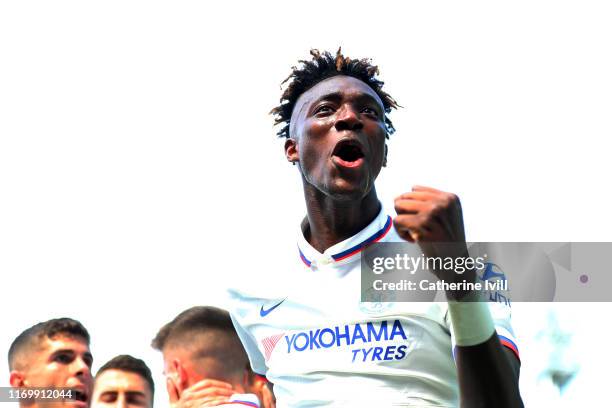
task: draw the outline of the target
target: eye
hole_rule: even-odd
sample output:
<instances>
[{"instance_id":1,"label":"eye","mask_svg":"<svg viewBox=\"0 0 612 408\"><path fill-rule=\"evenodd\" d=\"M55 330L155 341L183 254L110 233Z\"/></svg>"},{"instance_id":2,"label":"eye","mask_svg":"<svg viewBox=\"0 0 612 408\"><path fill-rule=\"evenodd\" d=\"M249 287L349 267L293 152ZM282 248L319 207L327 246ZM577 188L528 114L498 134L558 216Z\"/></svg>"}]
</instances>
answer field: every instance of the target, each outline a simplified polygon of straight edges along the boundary
<instances>
[{"instance_id":1,"label":"eye","mask_svg":"<svg viewBox=\"0 0 612 408\"><path fill-rule=\"evenodd\" d=\"M362 109L362 113L367 114L365 115L371 116L375 118L378 118L378 112L373 108L369 107L365 107Z\"/></svg>"},{"instance_id":2,"label":"eye","mask_svg":"<svg viewBox=\"0 0 612 408\"><path fill-rule=\"evenodd\" d=\"M328 104L324 104L317 107L314 112L315 115L323 115L327 114L332 113L334 112L334 108L330 105Z\"/></svg>"},{"instance_id":3,"label":"eye","mask_svg":"<svg viewBox=\"0 0 612 408\"><path fill-rule=\"evenodd\" d=\"M105 392L100 396L99 400L106 403L111 403L116 401L118 396L116 392Z\"/></svg>"},{"instance_id":4,"label":"eye","mask_svg":"<svg viewBox=\"0 0 612 408\"><path fill-rule=\"evenodd\" d=\"M62 364L69 364L72 362L73 358L74 357L70 354L65 353L61 353L57 355L56 355L54 359L54 361L55 361Z\"/></svg>"},{"instance_id":5,"label":"eye","mask_svg":"<svg viewBox=\"0 0 612 408\"><path fill-rule=\"evenodd\" d=\"M132 405L141 406L145 406L146 404L146 400L144 396L138 395L128 395L127 398L127 403Z\"/></svg>"},{"instance_id":6,"label":"eye","mask_svg":"<svg viewBox=\"0 0 612 408\"><path fill-rule=\"evenodd\" d=\"M85 363L91 370L91 368L93 364L93 358L91 356L87 355L83 358Z\"/></svg>"}]
</instances>

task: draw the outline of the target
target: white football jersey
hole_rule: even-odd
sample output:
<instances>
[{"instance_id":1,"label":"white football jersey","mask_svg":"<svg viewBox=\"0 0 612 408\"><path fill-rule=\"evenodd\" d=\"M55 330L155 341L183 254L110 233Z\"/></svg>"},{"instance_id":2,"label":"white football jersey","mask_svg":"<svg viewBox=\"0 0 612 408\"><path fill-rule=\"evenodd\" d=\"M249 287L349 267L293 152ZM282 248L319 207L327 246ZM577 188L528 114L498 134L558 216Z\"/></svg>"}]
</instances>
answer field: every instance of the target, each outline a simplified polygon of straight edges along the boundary
<instances>
[{"instance_id":1,"label":"white football jersey","mask_svg":"<svg viewBox=\"0 0 612 408\"><path fill-rule=\"evenodd\" d=\"M273 383L278 407L359 406L369 407L402 406L456 407L459 400L456 369L452 351L454 346L446 302L361 302L360 253L364 247L375 242L404 242L392 227L392 219L382 211L375 220L358 234L331 247L322 254L309 245L300 229L295 263L283 282L274 281L274 295L253 295L230 289L232 304L231 314L237 331L246 349L253 369ZM503 344L518 353L510 324L510 309L507 305L489 302L497 332Z\"/></svg>"},{"instance_id":2,"label":"white football jersey","mask_svg":"<svg viewBox=\"0 0 612 408\"><path fill-rule=\"evenodd\" d=\"M247 407L260 408L260 404L259 400L256 395L252 394L233 394L230 398L228 402L217 406L222 407L230 407L239 408L237 407L243 408Z\"/></svg>"}]
</instances>

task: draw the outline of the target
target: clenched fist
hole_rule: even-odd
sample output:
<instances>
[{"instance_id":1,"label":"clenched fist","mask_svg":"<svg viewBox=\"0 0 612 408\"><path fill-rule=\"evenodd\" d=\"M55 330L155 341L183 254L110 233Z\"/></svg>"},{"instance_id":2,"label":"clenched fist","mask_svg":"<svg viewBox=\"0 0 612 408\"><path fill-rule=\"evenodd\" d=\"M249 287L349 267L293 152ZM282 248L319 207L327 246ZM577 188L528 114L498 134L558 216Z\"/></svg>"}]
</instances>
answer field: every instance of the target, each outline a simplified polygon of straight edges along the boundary
<instances>
[{"instance_id":1,"label":"clenched fist","mask_svg":"<svg viewBox=\"0 0 612 408\"><path fill-rule=\"evenodd\" d=\"M394 220L394 225L399 235L404 239L410 242L465 242L465 237L461 206L459 199L456 195L431 188L422 186L414 186L411 192L405 193L395 199L395 209L398 215Z\"/></svg>"},{"instance_id":2,"label":"clenched fist","mask_svg":"<svg viewBox=\"0 0 612 408\"><path fill-rule=\"evenodd\" d=\"M454 194L422 186L414 186L411 192L405 193L395 199L395 209L398 215L394 220L394 226L400 237L410 242L418 244L426 257L455 258L468 256L463 221L461 205L458 197ZM472 269L463 274L459 274L453 271L443 270L445 271L434 270L433 272L438 278L448 282L475 281L475 273ZM457 297L458 293L454 293L452 297Z\"/></svg>"}]
</instances>

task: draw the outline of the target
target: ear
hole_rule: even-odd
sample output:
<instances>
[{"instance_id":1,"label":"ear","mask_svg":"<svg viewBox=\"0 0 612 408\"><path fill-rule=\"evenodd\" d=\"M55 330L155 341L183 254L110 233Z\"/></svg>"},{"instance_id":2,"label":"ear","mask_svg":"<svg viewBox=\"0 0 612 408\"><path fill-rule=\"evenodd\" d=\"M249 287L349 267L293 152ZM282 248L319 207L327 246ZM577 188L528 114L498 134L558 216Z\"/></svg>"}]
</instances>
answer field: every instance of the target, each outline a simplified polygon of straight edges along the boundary
<instances>
[{"instance_id":1,"label":"ear","mask_svg":"<svg viewBox=\"0 0 612 408\"><path fill-rule=\"evenodd\" d=\"M173 359L171 364L173 369L176 374L176 378L175 385L179 394L179 395L189 386L188 379L187 371L182 364L179 359Z\"/></svg>"},{"instance_id":2,"label":"ear","mask_svg":"<svg viewBox=\"0 0 612 408\"><path fill-rule=\"evenodd\" d=\"M299 161L299 157L298 146L297 140L296 140L292 138L288 138L285 142L284 146L285 152L286 157L288 161L294 163L294 164Z\"/></svg>"},{"instance_id":3,"label":"ear","mask_svg":"<svg viewBox=\"0 0 612 408\"><path fill-rule=\"evenodd\" d=\"M174 379L173 381L172 376L168 375L166 378L166 389L168 394L170 405L170 406L174 406L180 399L180 393L176 385Z\"/></svg>"},{"instance_id":4,"label":"ear","mask_svg":"<svg viewBox=\"0 0 612 408\"><path fill-rule=\"evenodd\" d=\"M262 407L267 408L276 408L276 399L272 389L272 383L268 382L265 378L261 377L259 378L263 378L263 382L261 386L261 394L260 392L261 397Z\"/></svg>"},{"instance_id":5,"label":"ear","mask_svg":"<svg viewBox=\"0 0 612 408\"><path fill-rule=\"evenodd\" d=\"M26 386L25 376L22 372L16 371L11 371L9 379L9 384L10 382L11 387L15 388L22 387Z\"/></svg>"},{"instance_id":6,"label":"ear","mask_svg":"<svg viewBox=\"0 0 612 408\"><path fill-rule=\"evenodd\" d=\"M271 383L268 382L266 378L257 374L252 373L251 382L251 388L253 393L257 395L260 399L262 404L262 408L275 408L275 404L276 402L275 397L272 391Z\"/></svg>"},{"instance_id":7,"label":"ear","mask_svg":"<svg viewBox=\"0 0 612 408\"><path fill-rule=\"evenodd\" d=\"M387 144L385 142L384 151L384 157L382 165L382 167L386 167L387 166L387 162L388 148Z\"/></svg>"}]
</instances>

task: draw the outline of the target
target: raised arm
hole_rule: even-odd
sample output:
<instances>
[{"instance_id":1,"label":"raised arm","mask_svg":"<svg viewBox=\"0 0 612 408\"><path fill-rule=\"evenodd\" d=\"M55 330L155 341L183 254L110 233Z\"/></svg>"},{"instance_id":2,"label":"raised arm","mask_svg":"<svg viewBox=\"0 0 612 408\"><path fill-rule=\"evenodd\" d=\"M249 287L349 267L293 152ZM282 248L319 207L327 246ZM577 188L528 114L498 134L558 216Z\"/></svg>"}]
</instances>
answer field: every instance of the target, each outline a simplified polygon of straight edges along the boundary
<instances>
[{"instance_id":1,"label":"raised arm","mask_svg":"<svg viewBox=\"0 0 612 408\"><path fill-rule=\"evenodd\" d=\"M474 295L468 290L446 290L452 330L457 345L455 352L461 402L461 407L523 407L518 386L519 368L519 361L512 351L502 345L495 331L488 303L475 301L468 297ZM456 195L428 187L414 186L412 191L401 195L395 201L395 208L398 215L394 220L394 225L399 235L405 240L418 244L426 257L457 258L468 256L463 223L461 205ZM459 274L454 271L431 271L440 279L448 283L475 283L477 273L472 269Z\"/></svg>"}]
</instances>

